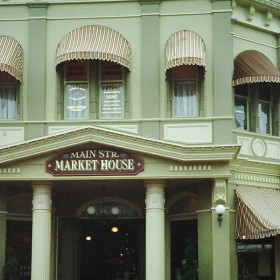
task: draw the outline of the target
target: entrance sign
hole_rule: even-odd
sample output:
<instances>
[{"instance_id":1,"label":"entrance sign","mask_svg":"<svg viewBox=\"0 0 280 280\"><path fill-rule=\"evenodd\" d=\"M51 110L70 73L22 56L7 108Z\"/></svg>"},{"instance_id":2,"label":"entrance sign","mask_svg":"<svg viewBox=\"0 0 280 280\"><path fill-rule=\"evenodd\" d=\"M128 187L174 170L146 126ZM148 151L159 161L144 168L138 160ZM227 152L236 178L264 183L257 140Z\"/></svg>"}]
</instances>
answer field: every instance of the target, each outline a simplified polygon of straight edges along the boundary
<instances>
[{"instance_id":1,"label":"entrance sign","mask_svg":"<svg viewBox=\"0 0 280 280\"><path fill-rule=\"evenodd\" d=\"M131 175L135 175L144 170L144 161L141 159L131 154L118 150L98 148L93 149L89 148L87 149L79 149L70 151L66 153L53 158L46 162L46 171L50 173L55 176L72 176L76 175L85 176L114 176Z\"/></svg>"}]
</instances>

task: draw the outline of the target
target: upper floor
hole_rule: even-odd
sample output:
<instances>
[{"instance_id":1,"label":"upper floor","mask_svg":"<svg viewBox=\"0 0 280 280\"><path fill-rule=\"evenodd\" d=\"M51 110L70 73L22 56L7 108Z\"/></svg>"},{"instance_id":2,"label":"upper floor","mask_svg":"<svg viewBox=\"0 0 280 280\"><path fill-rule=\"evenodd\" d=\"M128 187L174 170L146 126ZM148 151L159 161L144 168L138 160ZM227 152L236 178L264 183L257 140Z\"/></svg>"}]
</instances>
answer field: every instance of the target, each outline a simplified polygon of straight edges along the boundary
<instances>
[{"instance_id":1,"label":"upper floor","mask_svg":"<svg viewBox=\"0 0 280 280\"><path fill-rule=\"evenodd\" d=\"M226 1L195 0L149 1L52 1L46 2L36 1L26 2L9 0L0 2L0 45L0 128L2 145L38 138L76 127L94 125L106 127L157 139L191 145L214 145L247 144L244 157L265 157L273 162L279 161L280 145L279 141L280 129L280 80L279 61L280 5L275 1L250 0Z\"/></svg>"}]
</instances>

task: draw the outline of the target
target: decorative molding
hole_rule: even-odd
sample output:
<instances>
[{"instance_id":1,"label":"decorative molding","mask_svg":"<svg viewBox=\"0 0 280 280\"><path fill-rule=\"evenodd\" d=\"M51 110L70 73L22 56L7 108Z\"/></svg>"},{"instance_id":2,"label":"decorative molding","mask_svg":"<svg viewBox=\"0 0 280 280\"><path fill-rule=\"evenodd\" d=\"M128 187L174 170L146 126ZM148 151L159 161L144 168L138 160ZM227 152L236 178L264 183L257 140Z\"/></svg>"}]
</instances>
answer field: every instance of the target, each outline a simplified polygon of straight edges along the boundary
<instances>
[{"instance_id":1,"label":"decorative molding","mask_svg":"<svg viewBox=\"0 0 280 280\"><path fill-rule=\"evenodd\" d=\"M248 12L248 16L247 17L248 21L252 21L256 11L255 12L255 7L251 5Z\"/></svg>"},{"instance_id":2,"label":"decorative molding","mask_svg":"<svg viewBox=\"0 0 280 280\"><path fill-rule=\"evenodd\" d=\"M213 142L212 128L212 124L207 122L203 123L197 122L196 123L192 123L170 124L165 124L164 127L164 140L169 141L182 143L187 144L212 144Z\"/></svg>"},{"instance_id":3,"label":"decorative molding","mask_svg":"<svg viewBox=\"0 0 280 280\"><path fill-rule=\"evenodd\" d=\"M268 26L272 25L271 24L271 20L273 19L273 15L269 10L266 15L265 25Z\"/></svg>"},{"instance_id":4,"label":"decorative molding","mask_svg":"<svg viewBox=\"0 0 280 280\"><path fill-rule=\"evenodd\" d=\"M212 166L210 165L170 165L169 170L171 172L177 172L192 171L190 172L197 171L210 171L212 170Z\"/></svg>"},{"instance_id":5,"label":"decorative molding","mask_svg":"<svg viewBox=\"0 0 280 280\"><path fill-rule=\"evenodd\" d=\"M216 179L214 183L214 203L226 203L226 185L227 187L226 180L224 179Z\"/></svg>"},{"instance_id":6,"label":"decorative molding","mask_svg":"<svg viewBox=\"0 0 280 280\"><path fill-rule=\"evenodd\" d=\"M280 182L280 178L272 177L262 175L250 174L246 174L238 173L236 174L235 175L235 179L238 180L246 181L247 182L262 183L277 184L279 187Z\"/></svg>"},{"instance_id":7,"label":"decorative molding","mask_svg":"<svg viewBox=\"0 0 280 280\"><path fill-rule=\"evenodd\" d=\"M251 2L254 2L260 4L264 6L266 6L270 8L273 8L280 9L280 2L277 0L251 0Z\"/></svg>"},{"instance_id":8,"label":"decorative molding","mask_svg":"<svg viewBox=\"0 0 280 280\"><path fill-rule=\"evenodd\" d=\"M252 136L242 135L238 135L237 138L237 143L242 146L239 155L240 156L244 155L247 156L259 158L264 159L267 161L272 160L280 160L280 142L276 140L272 139L263 138L259 138Z\"/></svg>"},{"instance_id":9,"label":"decorative molding","mask_svg":"<svg viewBox=\"0 0 280 280\"><path fill-rule=\"evenodd\" d=\"M97 127L87 127L69 131L63 133L27 141L21 144L17 144L5 147L0 150L0 164L28 158L41 155L47 153L59 151L61 149L70 149L75 146L82 145L96 144L123 149L139 153L147 154L185 162L190 161L228 161L235 158L240 149L240 145L225 145L221 146L217 145L201 146L186 146L163 141L159 140L146 138L135 135L119 132Z\"/></svg>"},{"instance_id":10,"label":"decorative molding","mask_svg":"<svg viewBox=\"0 0 280 280\"><path fill-rule=\"evenodd\" d=\"M0 168L0 174L19 174L21 173L21 169L19 168L13 168L10 167L6 168Z\"/></svg>"}]
</instances>

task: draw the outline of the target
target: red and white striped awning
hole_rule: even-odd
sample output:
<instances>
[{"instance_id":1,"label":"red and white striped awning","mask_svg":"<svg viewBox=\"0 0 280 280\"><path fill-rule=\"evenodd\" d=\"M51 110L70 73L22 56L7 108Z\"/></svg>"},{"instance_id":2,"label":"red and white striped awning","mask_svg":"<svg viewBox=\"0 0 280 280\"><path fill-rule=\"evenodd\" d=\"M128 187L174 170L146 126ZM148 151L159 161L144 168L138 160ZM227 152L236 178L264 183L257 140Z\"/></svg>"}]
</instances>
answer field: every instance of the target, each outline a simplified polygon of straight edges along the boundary
<instances>
[{"instance_id":1,"label":"red and white striped awning","mask_svg":"<svg viewBox=\"0 0 280 280\"><path fill-rule=\"evenodd\" d=\"M204 42L198 34L192 31L188 30L183 30L173 34L167 41L165 49L166 61L165 67L165 71L171 68L183 65L194 65L203 66L206 72L206 67L205 46Z\"/></svg>"},{"instance_id":2,"label":"red and white striped awning","mask_svg":"<svg viewBox=\"0 0 280 280\"><path fill-rule=\"evenodd\" d=\"M253 50L243 52L237 56L234 62L234 69L233 84L234 86L251 83L265 82L280 83L280 72L267 57L263 54L257 51Z\"/></svg>"},{"instance_id":3,"label":"red and white striped awning","mask_svg":"<svg viewBox=\"0 0 280 280\"><path fill-rule=\"evenodd\" d=\"M8 36L0 36L0 70L8 73L14 77L21 82L23 82L23 72L22 53L22 48L20 44L14 39Z\"/></svg>"},{"instance_id":4,"label":"red and white striped awning","mask_svg":"<svg viewBox=\"0 0 280 280\"><path fill-rule=\"evenodd\" d=\"M280 189L275 189L259 187L243 186L237 186L236 190L237 198L236 223L235 232L235 237L242 239L256 239L268 237L273 236L280 234Z\"/></svg>"},{"instance_id":5,"label":"red and white striped awning","mask_svg":"<svg viewBox=\"0 0 280 280\"><path fill-rule=\"evenodd\" d=\"M110 28L102 26L84 26L71 31L64 36L61 40L58 45L56 56L56 65L66 61L73 60L85 59L86 60L91 59L104 60L108 61L115 62L122 65L130 70L131 66L131 51L130 46L128 42L121 34Z\"/></svg>"}]
</instances>

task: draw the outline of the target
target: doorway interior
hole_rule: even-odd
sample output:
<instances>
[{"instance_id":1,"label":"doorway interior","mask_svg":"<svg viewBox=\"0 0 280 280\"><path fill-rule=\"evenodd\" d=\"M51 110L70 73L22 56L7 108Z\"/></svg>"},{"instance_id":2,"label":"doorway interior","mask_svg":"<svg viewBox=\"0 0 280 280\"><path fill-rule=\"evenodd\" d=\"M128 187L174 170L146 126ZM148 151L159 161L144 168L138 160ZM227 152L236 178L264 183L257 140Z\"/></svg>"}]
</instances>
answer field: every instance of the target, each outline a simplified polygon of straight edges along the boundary
<instances>
[{"instance_id":1,"label":"doorway interior","mask_svg":"<svg viewBox=\"0 0 280 280\"><path fill-rule=\"evenodd\" d=\"M134 280L139 279L140 270L141 248L141 221L138 219L131 219L125 220L88 220L81 223L80 240L80 259L79 263L80 271L80 280Z\"/></svg>"},{"instance_id":2,"label":"doorway interior","mask_svg":"<svg viewBox=\"0 0 280 280\"><path fill-rule=\"evenodd\" d=\"M198 279L198 261L197 257L198 242L197 219L193 219L189 220L170 221L171 245L171 280L177 280L181 279L186 280L194 280Z\"/></svg>"}]
</instances>

